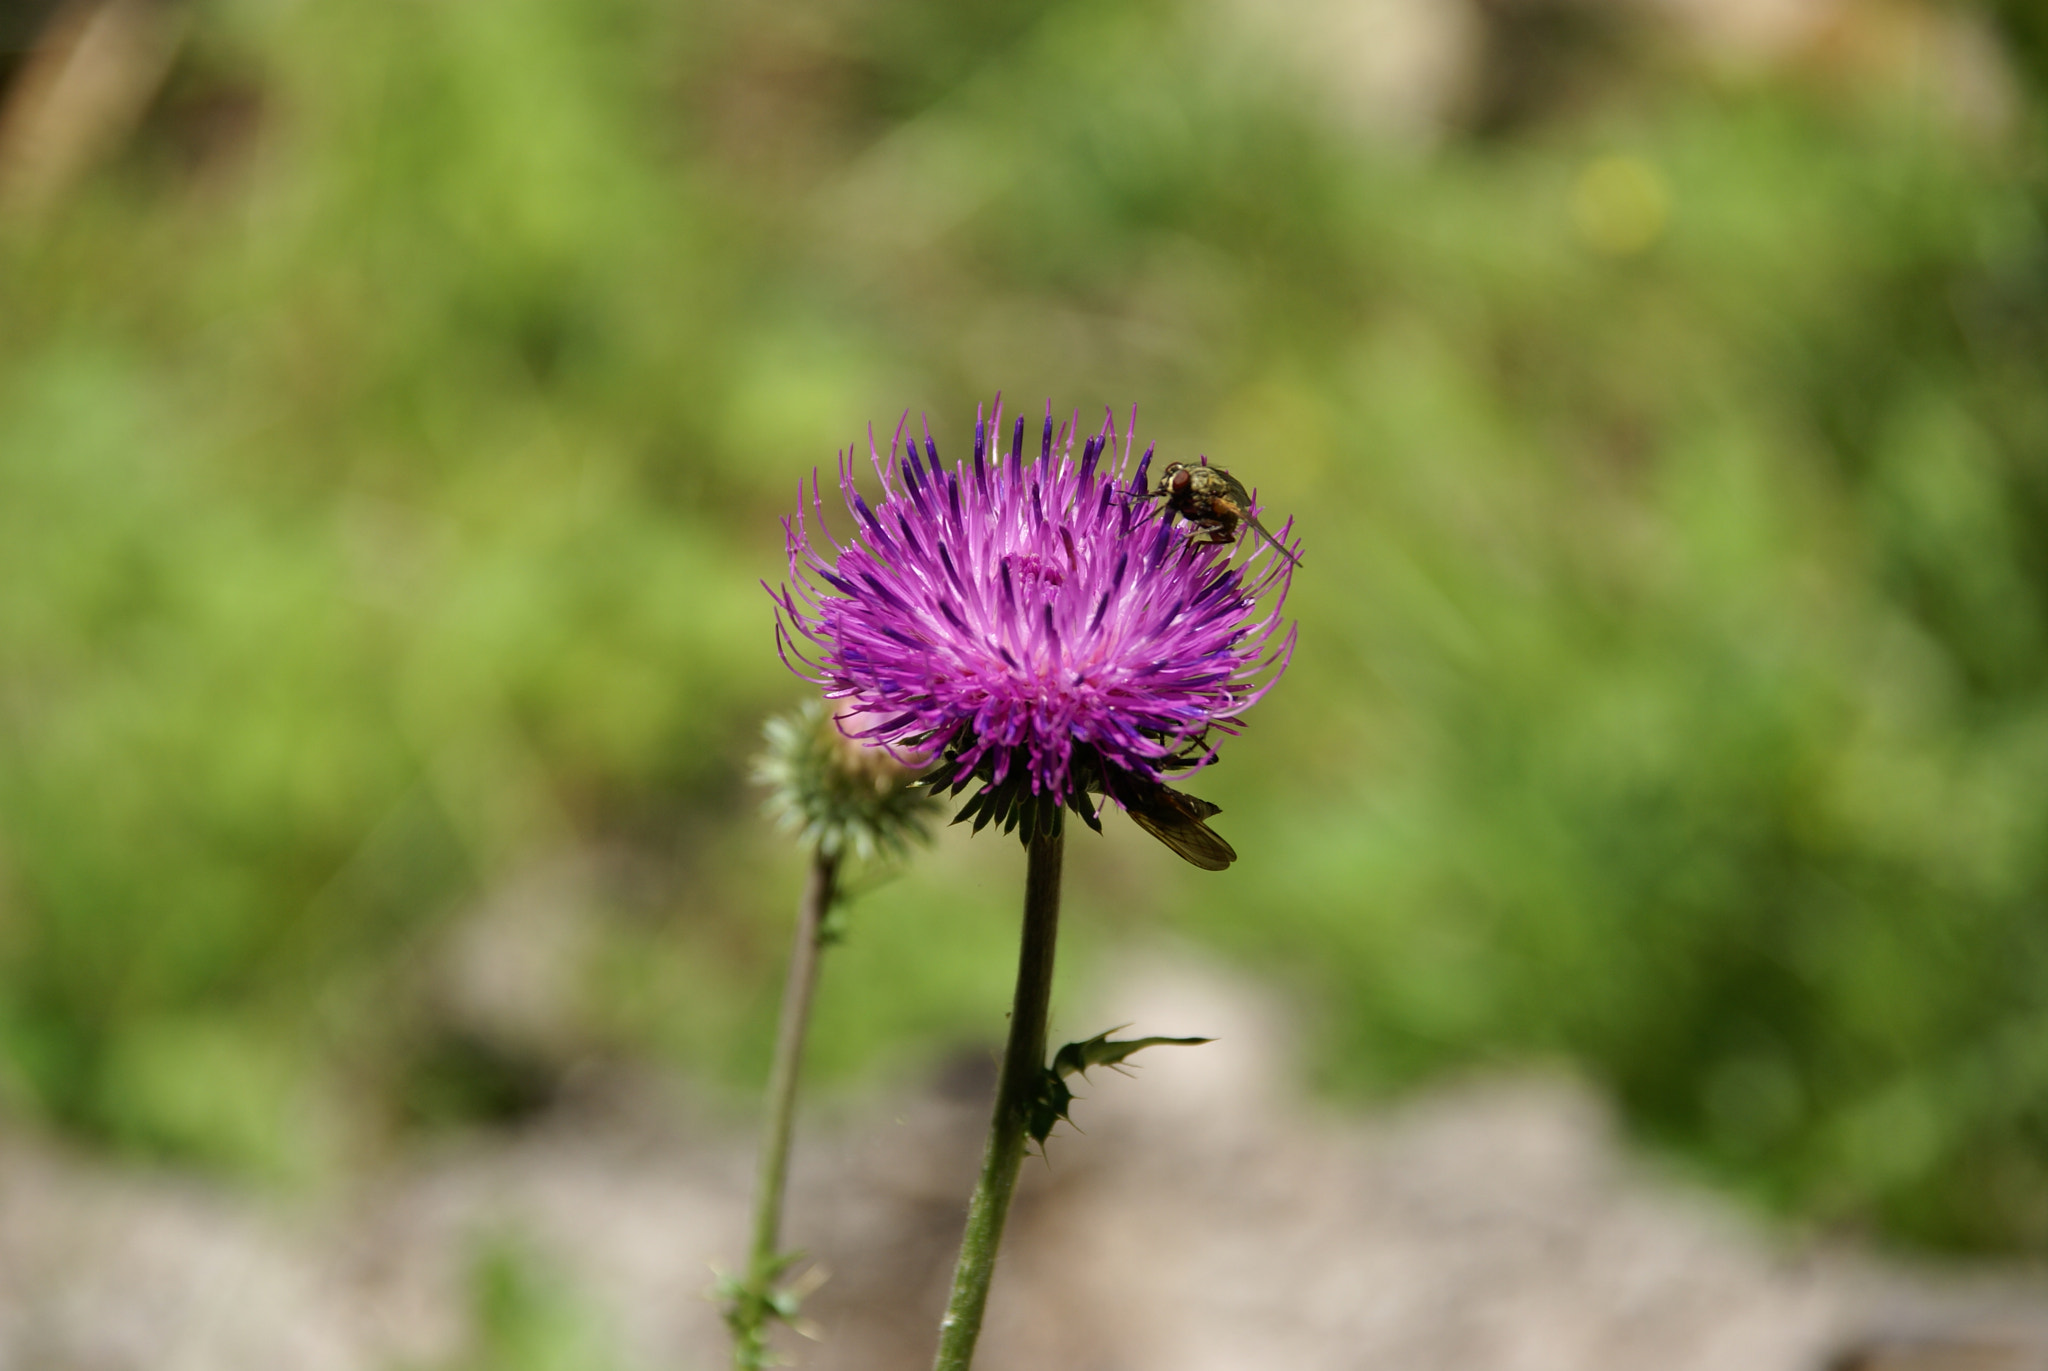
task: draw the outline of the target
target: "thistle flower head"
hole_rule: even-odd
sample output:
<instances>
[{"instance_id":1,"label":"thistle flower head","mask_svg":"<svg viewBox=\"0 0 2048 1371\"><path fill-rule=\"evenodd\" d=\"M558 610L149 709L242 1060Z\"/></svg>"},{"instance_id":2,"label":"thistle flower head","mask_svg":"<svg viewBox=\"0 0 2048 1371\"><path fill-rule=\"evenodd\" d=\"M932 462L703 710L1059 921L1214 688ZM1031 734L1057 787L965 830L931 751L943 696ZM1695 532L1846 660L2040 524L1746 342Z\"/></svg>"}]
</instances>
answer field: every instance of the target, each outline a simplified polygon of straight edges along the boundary
<instances>
[{"instance_id":1,"label":"thistle flower head","mask_svg":"<svg viewBox=\"0 0 2048 1371\"><path fill-rule=\"evenodd\" d=\"M1293 565L1268 546L1203 543L1146 498L1150 447L1133 465L1128 430L1119 453L1113 418L1074 452L1078 422L1056 429L1049 406L1034 457L1025 455L1026 421L1017 418L1004 453L1000 399L992 416L977 419L971 461L943 467L928 431L921 452L900 424L887 460L868 443L882 493L872 504L856 490L851 454L840 454L837 483L856 526L852 540L842 546L824 529L824 501L816 475L786 523L790 582L775 595L778 646L790 667L868 719L858 738L891 749L917 749L937 758L926 782L958 791L981 782L959 817L1051 832L1064 805L1100 827L1086 793L1098 791L1128 808L1145 803L1169 777L1213 761L1212 733L1237 733L1243 714L1284 671L1294 638L1280 616Z\"/></svg>"},{"instance_id":2,"label":"thistle flower head","mask_svg":"<svg viewBox=\"0 0 2048 1371\"><path fill-rule=\"evenodd\" d=\"M768 809L787 828L799 831L801 839L828 857L853 855L865 860L902 854L913 842L925 839L934 797L913 785L925 759L900 755L850 737L846 730L862 723L861 715L834 715L815 699L790 714L773 716L763 725L767 749L754 760L753 778L769 789Z\"/></svg>"}]
</instances>

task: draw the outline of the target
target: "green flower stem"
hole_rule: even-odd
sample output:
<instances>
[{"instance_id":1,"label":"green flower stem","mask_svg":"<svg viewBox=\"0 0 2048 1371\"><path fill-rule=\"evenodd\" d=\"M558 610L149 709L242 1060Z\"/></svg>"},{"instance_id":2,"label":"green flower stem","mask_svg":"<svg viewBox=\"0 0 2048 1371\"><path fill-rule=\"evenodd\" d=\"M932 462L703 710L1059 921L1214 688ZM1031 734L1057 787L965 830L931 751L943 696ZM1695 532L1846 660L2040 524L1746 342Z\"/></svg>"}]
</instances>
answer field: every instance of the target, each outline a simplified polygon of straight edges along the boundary
<instances>
[{"instance_id":1,"label":"green flower stem","mask_svg":"<svg viewBox=\"0 0 2048 1371\"><path fill-rule=\"evenodd\" d=\"M814 857L799 913L768 1087L754 1213L752 1250L744 1282L727 1317L734 1335L734 1366L740 1371L753 1371L768 1365L767 1330L776 1312L773 1302L776 1284L787 1262L779 1248L797 1086L824 935L825 919L836 897L839 858L818 850Z\"/></svg>"},{"instance_id":2,"label":"green flower stem","mask_svg":"<svg viewBox=\"0 0 2048 1371\"><path fill-rule=\"evenodd\" d=\"M1022 944L1008 1040L999 1075L996 1098L982 1169L970 1206L950 1299L942 1323L935 1371L968 1371L981 1327L1002 1232L1026 1151L1030 1114L1046 1069L1047 1025L1057 932L1063 853L1063 831L1036 834L1029 843Z\"/></svg>"}]
</instances>

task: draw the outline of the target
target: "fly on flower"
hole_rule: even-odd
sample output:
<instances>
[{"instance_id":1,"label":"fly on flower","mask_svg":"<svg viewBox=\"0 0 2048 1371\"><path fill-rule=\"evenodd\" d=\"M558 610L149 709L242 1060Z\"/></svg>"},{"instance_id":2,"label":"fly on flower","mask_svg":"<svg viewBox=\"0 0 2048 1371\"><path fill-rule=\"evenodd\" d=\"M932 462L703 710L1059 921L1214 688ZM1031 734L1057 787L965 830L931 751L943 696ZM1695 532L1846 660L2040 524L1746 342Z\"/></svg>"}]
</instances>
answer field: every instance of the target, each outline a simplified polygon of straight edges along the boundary
<instances>
[{"instance_id":1,"label":"fly on flower","mask_svg":"<svg viewBox=\"0 0 2048 1371\"><path fill-rule=\"evenodd\" d=\"M1230 735L1285 669L1295 636L1280 616L1296 561L1292 554L1232 565L1228 546L1185 538L1145 506L1150 448L1133 463L1129 431L1119 444L1112 418L1076 452L1078 422L1057 428L1049 405L1033 458L1025 458L1026 422L1016 418L1004 452L1000 399L992 416L976 423L971 460L943 466L928 430L921 448L899 426L887 457L868 443L881 494L872 504L855 488L853 460L841 454L837 483L856 530L843 545L824 529L821 483L813 476L798 514L785 521L790 582L776 590L777 635L786 663L866 721L860 740L937 757L923 784L957 794L975 785L956 819L1020 830L1023 838L1056 831L1066 809L1099 831L1100 794L1185 858L1206 869L1223 869L1236 854L1205 822L1217 808L1169 787L1166 779L1213 763L1212 731Z\"/></svg>"},{"instance_id":2,"label":"fly on flower","mask_svg":"<svg viewBox=\"0 0 2048 1371\"><path fill-rule=\"evenodd\" d=\"M1196 528L1196 540L1227 544L1234 542L1239 523L1246 524L1281 556L1297 567L1300 559L1269 532L1253 513L1253 500L1246 488L1225 469L1209 465L1205 456L1197 466L1173 461L1166 466L1157 485L1148 493L1150 498L1164 498L1168 512L1186 520Z\"/></svg>"},{"instance_id":3,"label":"fly on flower","mask_svg":"<svg viewBox=\"0 0 2048 1371\"><path fill-rule=\"evenodd\" d=\"M1204 870L1225 870L1238 856L1231 845L1206 824L1206 820L1221 812L1219 806L1193 795L1162 785L1127 796L1125 801L1126 813L1143 829L1188 862Z\"/></svg>"}]
</instances>

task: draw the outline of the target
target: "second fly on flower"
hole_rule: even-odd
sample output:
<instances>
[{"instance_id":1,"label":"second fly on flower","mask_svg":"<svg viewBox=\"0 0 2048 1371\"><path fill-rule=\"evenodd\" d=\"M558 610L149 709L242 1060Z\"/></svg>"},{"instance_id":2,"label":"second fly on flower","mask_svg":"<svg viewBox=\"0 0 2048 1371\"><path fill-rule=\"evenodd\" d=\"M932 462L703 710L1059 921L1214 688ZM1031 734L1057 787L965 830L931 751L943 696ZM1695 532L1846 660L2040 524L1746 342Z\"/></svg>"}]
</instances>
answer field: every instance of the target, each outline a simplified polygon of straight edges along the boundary
<instances>
[{"instance_id":1,"label":"second fly on flower","mask_svg":"<svg viewBox=\"0 0 2048 1371\"><path fill-rule=\"evenodd\" d=\"M1204 457L1198 464L1168 463L1148 497L1164 499L1167 511L1196 527L1195 540L1218 543L1234 543L1240 523L1247 525L1293 566L1300 566L1300 558L1286 548L1252 513L1253 501L1245 486L1223 468L1211 466Z\"/></svg>"}]
</instances>

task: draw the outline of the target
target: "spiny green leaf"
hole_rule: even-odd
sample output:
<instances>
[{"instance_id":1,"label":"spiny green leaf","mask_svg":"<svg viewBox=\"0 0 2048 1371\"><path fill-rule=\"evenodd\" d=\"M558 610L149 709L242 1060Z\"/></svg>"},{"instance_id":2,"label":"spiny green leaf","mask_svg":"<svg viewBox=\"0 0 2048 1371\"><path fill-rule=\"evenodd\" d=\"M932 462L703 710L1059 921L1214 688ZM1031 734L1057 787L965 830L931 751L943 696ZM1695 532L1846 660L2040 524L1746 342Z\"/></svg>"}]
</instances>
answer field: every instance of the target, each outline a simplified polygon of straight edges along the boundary
<instances>
[{"instance_id":1,"label":"spiny green leaf","mask_svg":"<svg viewBox=\"0 0 2048 1371\"><path fill-rule=\"evenodd\" d=\"M1110 1034L1127 1025L1120 1025L1085 1041L1066 1044L1056 1053L1051 1067L1044 1069L1028 1115L1027 1125L1031 1138L1042 1148L1059 1120L1073 1122L1069 1113L1074 1097L1064 1078L1078 1073L1084 1076L1088 1068L1098 1066L1118 1067L1135 1052L1156 1045L1200 1045L1214 1040L1197 1037L1180 1038L1156 1036L1132 1040L1110 1040Z\"/></svg>"},{"instance_id":2,"label":"spiny green leaf","mask_svg":"<svg viewBox=\"0 0 2048 1371\"><path fill-rule=\"evenodd\" d=\"M1132 1040L1111 1040L1109 1034L1129 1025L1120 1025L1083 1042L1068 1043L1054 1057L1052 1071L1062 1077L1075 1074L1084 1074L1092 1066L1118 1066L1139 1050L1156 1045L1201 1045L1215 1040L1201 1037L1173 1037L1155 1036Z\"/></svg>"},{"instance_id":3,"label":"spiny green leaf","mask_svg":"<svg viewBox=\"0 0 2048 1371\"><path fill-rule=\"evenodd\" d=\"M1027 1127L1032 1139L1040 1145L1041 1149L1058 1121L1062 1119L1072 1122L1068 1112L1074 1097L1058 1073L1047 1068L1043 1073L1028 1116Z\"/></svg>"}]
</instances>

